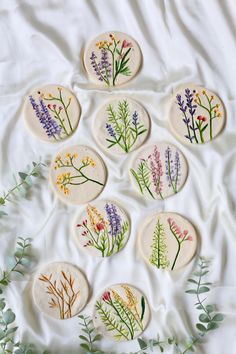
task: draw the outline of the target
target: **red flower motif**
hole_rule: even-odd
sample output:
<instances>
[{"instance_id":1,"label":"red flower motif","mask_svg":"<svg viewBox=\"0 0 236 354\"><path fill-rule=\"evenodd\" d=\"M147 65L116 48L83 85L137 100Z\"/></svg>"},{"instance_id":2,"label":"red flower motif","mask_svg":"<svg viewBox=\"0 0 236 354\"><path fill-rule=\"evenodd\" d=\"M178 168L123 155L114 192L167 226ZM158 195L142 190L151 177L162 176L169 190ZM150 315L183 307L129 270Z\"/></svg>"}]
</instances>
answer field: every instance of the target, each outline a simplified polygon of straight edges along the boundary
<instances>
[{"instance_id":1,"label":"red flower motif","mask_svg":"<svg viewBox=\"0 0 236 354\"><path fill-rule=\"evenodd\" d=\"M190 241L194 240L193 239L193 237L192 236L188 236L187 240Z\"/></svg>"},{"instance_id":2,"label":"red flower motif","mask_svg":"<svg viewBox=\"0 0 236 354\"><path fill-rule=\"evenodd\" d=\"M133 46L131 42L127 42L126 40L123 40L122 44L122 48L131 48Z\"/></svg>"},{"instance_id":3,"label":"red flower motif","mask_svg":"<svg viewBox=\"0 0 236 354\"><path fill-rule=\"evenodd\" d=\"M86 226L87 224L87 220L83 220L82 224L83 222L83 226Z\"/></svg>"},{"instance_id":4,"label":"red flower motif","mask_svg":"<svg viewBox=\"0 0 236 354\"><path fill-rule=\"evenodd\" d=\"M53 108L56 109L56 104L53 104Z\"/></svg>"},{"instance_id":5,"label":"red flower motif","mask_svg":"<svg viewBox=\"0 0 236 354\"><path fill-rule=\"evenodd\" d=\"M104 230L104 228L105 228L103 223L98 223L97 222L96 227L98 231Z\"/></svg>"},{"instance_id":6,"label":"red flower motif","mask_svg":"<svg viewBox=\"0 0 236 354\"><path fill-rule=\"evenodd\" d=\"M205 116L199 116L196 118L200 121L201 121L205 122L207 119Z\"/></svg>"},{"instance_id":7,"label":"red flower motif","mask_svg":"<svg viewBox=\"0 0 236 354\"><path fill-rule=\"evenodd\" d=\"M102 297L102 300L105 301L110 301L111 299L110 292L108 291L104 293Z\"/></svg>"},{"instance_id":8,"label":"red flower motif","mask_svg":"<svg viewBox=\"0 0 236 354\"><path fill-rule=\"evenodd\" d=\"M48 104L48 108L51 109L51 104Z\"/></svg>"}]
</instances>

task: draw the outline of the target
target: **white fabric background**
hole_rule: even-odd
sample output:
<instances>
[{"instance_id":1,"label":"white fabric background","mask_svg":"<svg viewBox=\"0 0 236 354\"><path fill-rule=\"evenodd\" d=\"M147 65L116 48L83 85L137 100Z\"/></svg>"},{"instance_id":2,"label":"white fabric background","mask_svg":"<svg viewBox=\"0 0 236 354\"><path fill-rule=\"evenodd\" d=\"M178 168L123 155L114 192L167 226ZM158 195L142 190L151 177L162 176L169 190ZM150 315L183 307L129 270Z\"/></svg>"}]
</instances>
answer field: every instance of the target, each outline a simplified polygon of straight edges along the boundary
<instances>
[{"instance_id":1,"label":"white fabric background","mask_svg":"<svg viewBox=\"0 0 236 354\"><path fill-rule=\"evenodd\" d=\"M112 198L119 201L129 213L132 223L132 230L129 242L123 251L110 259L93 259L78 250L71 237L70 225L77 207L67 207L56 199L46 180L36 183L28 200L19 199L7 207L10 215L1 221L1 267L6 266L6 257L14 248L16 236L30 236L34 238L35 259L33 271L43 264L53 261L68 261L83 269L91 286L91 300L83 313L90 314L95 295L105 286L119 282L131 283L144 291L152 309L152 319L145 333L146 339L155 336L157 332L162 336L172 333L181 339L190 331L198 316L193 307L194 299L184 293L187 278L195 266L194 259L185 269L174 273L158 272L146 266L136 249L136 238L142 219L151 213L159 211L174 211L185 215L196 227L199 233L199 250L202 255L213 260L209 277L216 284L208 301L218 302L219 308L227 317L219 330L212 333L204 345L198 348L197 353L214 354L236 354L236 299L235 257L236 245L235 209L236 197L235 185L236 173L235 167L236 83L235 65L236 61L236 9L234 0L185 0L180 1L136 0L73 0L9 1L0 0L0 32L1 44L0 57L1 181L4 190L13 184L11 173L23 169L31 160L48 159L62 147L77 144L86 144L98 150L106 163L109 173L108 184L99 198ZM181 148L189 163L189 178L184 188L179 194L164 201L145 201L131 188L128 173L129 164L133 154L117 158L110 158L101 151L95 142L90 128L99 105L116 93L126 94L142 103L149 112L152 122L152 131L147 143L163 140L167 140ZM170 133L168 127L168 98L173 89L186 82L195 82L217 92L224 102L227 110L227 122L225 130L216 140L204 146L189 146L180 144ZM72 88L81 102L82 114L80 125L73 137L65 142L53 145L38 140L26 130L21 111L23 96L36 86L49 83L58 83ZM143 66L137 78L114 92L96 88L87 78L81 58L85 43L98 34L112 30L120 30L133 36L139 42L143 55ZM79 353L79 335L78 317L65 321L58 321L46 317L39 312L32 302L31 289L32 273L23 281L12 282L7 292L8 304L16 313L21 339L34 342L47 347L54 354ZM104 340L101 347L108 352L136 351L138 343L118 344Z\"/></svg>"}]
</instances>

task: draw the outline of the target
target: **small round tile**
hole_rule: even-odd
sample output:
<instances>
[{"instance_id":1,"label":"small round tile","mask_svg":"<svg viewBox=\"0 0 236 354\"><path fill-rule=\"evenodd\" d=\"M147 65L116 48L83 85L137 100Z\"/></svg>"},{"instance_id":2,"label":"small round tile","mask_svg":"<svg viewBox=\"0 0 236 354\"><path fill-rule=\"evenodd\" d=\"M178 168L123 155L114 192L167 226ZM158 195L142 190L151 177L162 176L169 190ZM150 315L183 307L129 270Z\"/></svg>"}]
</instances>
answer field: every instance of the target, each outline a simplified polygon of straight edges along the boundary
<instances>
[{"instance_id":1,"label":"small round tile","mask_svg":"<svg viewBox=\"0 0 236 354\"><path fill-rule=\"evenodd\" d=\"M67 147L60 151L53 160L50 170L50 180L54 190L60 199L67 203L74 204L84 204L96 198L102 191L105 185L107 176L106 168L102 159L94 150L88 147L80 145Z\"/></svg>"},{"instance_id":2,"label":"small round tile","mask_svg":"<svg viewBox=\"0 0 236 354\"><path fill-rule=\"evenodd\" d=\"M158 213L147 218L144 222L139 235L139 246L140 252L148 264L158 269L176 270L186 265L193 257L196 251L197 245L197 237L195 229L190 222L178 214L174 213Z\"/></svg>"},{"instance_id":3,"label":"small round tile","mask_svg":"<svg viewBox=\"0 0 236 354\"><path fill-rule=\"evenodd\" d=\"M71 136L77 128L79 122L81 110L78 100L72 92L66 88L58 85L47 85L33 90L25 99L23 110L25 120L27 125L30 130L36 137L45 141L56 142L61 141Z\"/></svg>"},{"instance_id":4,"label":"small round tile","mask_svg":"<svg viewBox=\"0 0 236 354\"><path fill-rule=\"evenodd\" d=\"M40 269L35 276L33 287L33 299L38 308L45 314L51 317L61 320L70 318L78 314L86 304L89 296L89 289L88 284L83 274L74 266L68 263L56 262L47 265Z\"/></svg>"},{"instance_id":5,"label":"small round tile","mask_svg":"<svg viewBox=\"0 0 236 354\"><path fill-rule=\"evenodd\" d=\"M173 96L173 97L170 109L170 117L169 117L171 129L178 139L185 143L194 144L202 144L210 141L218 135L222 130L225 124L226 116L224 107L222 102L217 95L205 88L200 87L196 85L191 84L181 87Z\"/></svg>"},{"instance_id":6,"label":"small round tile","mask_svg":"<svg viewBox=\"0 0 236 354\"><path fill-rule=\"evenodd\" d=\"M139 151L132 163L132 167L130 170L130 174L136 190L143 196L148 199L164 199L179 192L183 186L187 178L188 172L188 166L185 158L180 150L174 145L164 142L159 142L152 146L146 147Z\"/></svg>"},{"instance_id":7,"label":"small round tile","mask_svg":"<svg viewBox=\"0 0 236 354\"><path fill-rule=\"evenodd\" d=\"M128 240L130 232L130 224L127 216L123 209L114 202L100 200L88 205L76 218L73 228L76 241L81 248L91 256L108 257L113 255L122 250Z\"/></svg>"},{"instance_id":8,"label":"small round tile","mask_svg":"<svg viewBox=\"0 0 236 354\"><path fill-rule=\"evenodd\" d=\"M132 79L137 73L141 66L142 60L141 50L135 40L125 33L117 32L108 32L98 36L89 43L85 50L84 57L84 64L87 71L92 80L98 84L109 87L122 85Z\"/></svg>"},{"instance_id":9,"label":"small round tile","mask_svg":"<svg viewBox=\"0 0 236 354\"><path fill-rule=\"evenodd\" d=\"M99 110L94 121L93 128L93 132L98 143L104 150L113 154L124 154L132 151L141 146L146 139L149 133L150 125L149 117L146 111L138 102L126 97L122 97L120 98L112 99L102 106Z\"/></svg>"},{"instance_id":10,"label":"small round tile","mask_svg":"<svg viewBox=\"0 0 236 354\"><path fill-rule=\"evenodd\" d=\"M116 341L129 341L141 335L145 329L148 323L150 315L149 305L148 304L145 296L136 288L128 284L117 284L111 286L105 290L103 292L97 299L94 309L93 318L94 325L99 333Z\"/></svg>"}]
</instances>

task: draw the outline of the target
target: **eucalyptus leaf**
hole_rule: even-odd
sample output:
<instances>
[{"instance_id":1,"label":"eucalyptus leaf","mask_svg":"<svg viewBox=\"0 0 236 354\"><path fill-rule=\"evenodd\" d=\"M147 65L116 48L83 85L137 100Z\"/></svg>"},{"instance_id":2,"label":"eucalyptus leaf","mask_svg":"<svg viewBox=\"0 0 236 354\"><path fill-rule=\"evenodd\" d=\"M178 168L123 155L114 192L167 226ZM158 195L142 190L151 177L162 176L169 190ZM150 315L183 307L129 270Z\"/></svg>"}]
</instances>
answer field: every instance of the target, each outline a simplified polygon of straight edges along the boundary
<instances>
[{"instance_id":1,"label":"eucalyptus leaf","mask_svg":"<svg viewBox=\"0 0 236 354\"><path fill-rule=\"evenodd\" d=\"M9 309L3 313L2 318L3 316L3 320L6 324L10 324L14 322L15 320L15 314L11 311L13 310Z\"/></svg>"}]
</instances>

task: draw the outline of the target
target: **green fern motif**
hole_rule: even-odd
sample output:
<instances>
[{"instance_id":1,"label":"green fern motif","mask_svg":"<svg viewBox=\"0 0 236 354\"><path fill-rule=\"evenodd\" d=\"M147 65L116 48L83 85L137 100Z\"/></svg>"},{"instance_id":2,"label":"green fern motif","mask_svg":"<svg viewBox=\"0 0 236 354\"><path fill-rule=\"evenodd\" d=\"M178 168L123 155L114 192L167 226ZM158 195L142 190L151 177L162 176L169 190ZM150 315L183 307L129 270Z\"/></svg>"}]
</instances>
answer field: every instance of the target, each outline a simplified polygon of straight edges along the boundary
<instances>
[{"instance_id":1,"label":"green fern motif","mask_svg":"<svg viewBox=\"0 0 236 354\"><path fill-rule=\"evenodd\" d=\"M123 246L123 242L125 237L126 231L127 233L129 229L129 225L128 221L125 221L122 226L121 229L120 233L117 235L115 243L116 243L117 249L117 251L118 253Z\"/></svg>"},{"instance_id":2,"label":"green fern motif","mask_svg":"<svg viewBox=\"0 0 236 354\"><path fill-rule=\"evenodd\" d=\"M168 267L170 263L167 257L167 249L165 233L164 227L162 223L161 224L159 219L158 218L157 222L153 236L152 245L151 244L152 252L149 260L151 264L155 265L158 268L164 269Z\"/></svg>"},{"instance_id":3,"label":"green fern motif","mask_svg":"<svg viewBox=\"0 0 236 354\"><path fill-rule=\"evenodd\" d=\"M150 171L146 160L142 160L138 167L137 171L133 170L135 169L130 169L130 170L136 181L137 182L141 193L144 194L145 191L145 189L154 200L155 198L151 190Z\"/></svg>"},{"instance_id":4,"label":"green fern motif","mask_svg":"<svg viewBox=\"0 0 236 354\"><path fill-rule=\"evenodd\" d=\"M110 310L109 310L104 306L103 305L101 301L97 301L96 304L96 310L97 308L99 314L101 317L102 321L106 327L107 330L110 331L114 331L118 332L115 336L116 339L119 340L123 338L129 340L129 333L126 328L121 322L117 322L116 317L113 315L112 314Z\"/></svg>"},{"instance_id":5,"label":"green fern motif","mask_svg":"<svg viewBox=\"0 0 236 354\"><path fill-rule=\"evenodd\" d=\"M108 148L110 148L116 145L119 145L121 149L128 153L131 149L137 140L138 136L142 134L147 131L144 125L138 121L138 114L135 110L131 116L131 114L127 100L123 100L118 103L118 108L117 113L111 103L107 108L108 118L108 122L106 126L109 134L112 138L106 139L109 143Z\"/></svg>"}]
</instances>

